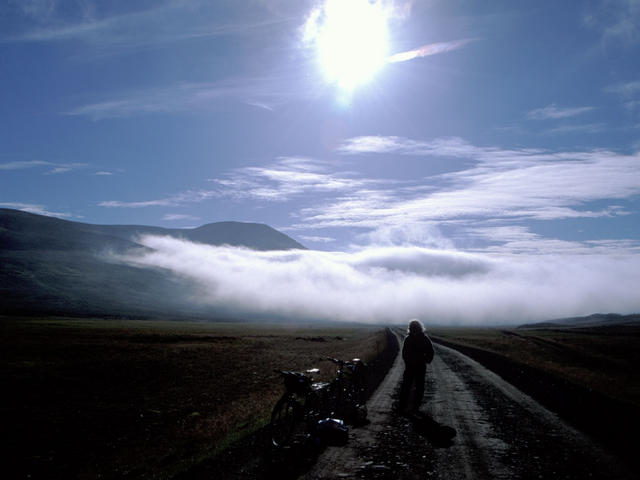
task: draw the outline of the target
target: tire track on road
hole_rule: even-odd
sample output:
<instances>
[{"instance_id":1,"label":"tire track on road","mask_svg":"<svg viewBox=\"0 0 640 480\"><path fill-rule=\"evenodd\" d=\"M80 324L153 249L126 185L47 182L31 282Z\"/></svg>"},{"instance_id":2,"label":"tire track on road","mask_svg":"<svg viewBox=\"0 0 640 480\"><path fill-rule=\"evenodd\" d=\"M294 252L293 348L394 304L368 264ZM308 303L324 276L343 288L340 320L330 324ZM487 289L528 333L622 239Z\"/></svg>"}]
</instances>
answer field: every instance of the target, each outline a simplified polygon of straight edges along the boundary
<instances>
[{"instance_id":1,"label":"tire track on road","mask_svg":"<svg viewBox=\"0 0 640 480\"><path fill-rule=\"evenodd\" d=\"M635 478L617 459L607 453L588 437L568 425L533 399L468 357L452 349L438 345L436 358L428 375L424 409L437 420L455 427L459 434L450 449L433 449L434 478L449 480L483 478L547 478L570 479L597 478L620 479Z\"/></svg>"}]
</instances>

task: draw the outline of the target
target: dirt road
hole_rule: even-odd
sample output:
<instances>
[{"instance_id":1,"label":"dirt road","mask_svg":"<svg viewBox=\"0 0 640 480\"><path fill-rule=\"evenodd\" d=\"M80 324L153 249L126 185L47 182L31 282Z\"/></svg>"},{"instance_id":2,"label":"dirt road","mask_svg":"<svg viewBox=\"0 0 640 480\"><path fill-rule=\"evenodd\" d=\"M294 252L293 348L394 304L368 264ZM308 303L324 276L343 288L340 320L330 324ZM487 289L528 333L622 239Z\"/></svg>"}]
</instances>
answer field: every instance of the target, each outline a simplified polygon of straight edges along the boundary
<instances>
[{"instance_id":1,"label":"dirt road","mask_svg":"<svg viewBox=\"0 0 640 480\"><path fill-rule=\"evenodd\" d=\"M583 479L587 478L628 479L637 477L623 467L619 461L606 453L587 437L569 426L535 401L474 361L449 348L437 346L435 359L428 369L426 389L420 416L404 417L393 412L393 399L404 367L398 358L388 375L368 404L371 423L364 427L352 429L348 447L330 447L322 454L313 468L302 477L307 480L343 478L386 479L509 479L515 478L530 479ZM457 432L455 438L448 435L453 429Z\"/></svg>"}]
</instances>

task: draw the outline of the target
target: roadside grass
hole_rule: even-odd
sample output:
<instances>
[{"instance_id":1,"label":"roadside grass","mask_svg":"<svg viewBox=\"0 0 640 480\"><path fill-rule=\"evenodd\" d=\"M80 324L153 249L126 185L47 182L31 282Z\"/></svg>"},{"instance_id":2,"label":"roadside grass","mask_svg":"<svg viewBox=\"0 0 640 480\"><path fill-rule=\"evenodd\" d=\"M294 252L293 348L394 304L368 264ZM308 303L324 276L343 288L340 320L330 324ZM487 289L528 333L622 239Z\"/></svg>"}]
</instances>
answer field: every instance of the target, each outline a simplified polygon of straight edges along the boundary
<instances>
[{"instance_id":1,"label":"roadside grass","mask_svg":"<svg viewBox=\"0 0 640 480\"><path fill-rule=\"evenodd\" d=\"M510 329L488 328L430 328L429 332L435 340L441 339L450 343L477 348L501 355L513 361L536 368L611 398L640 407L640 326L620 326L618 327L604 327L561 329Z\"/></svg>"},{"instance_id":2,"label":"roadside grass","mask_svg":"<svg viewBox=\"0 0 640 480\"><path fill-rule=\"evenodd\" d=\"M332 363L318 361L323 356L371 359L384 349L386 340L383 329L369 327L155 321L51 318L5 318L0 319L0 376L5 392L0 412L6 437L12 439L6 450L9 466L21 477L43 478L100 477L166 478L221 450L231 442L260 428L268 422L270 411L283 390L281 378L273 369L300 370L315 367L322 369L319 378L329 379L336 372Z\"/></svg>"}]
</instances>

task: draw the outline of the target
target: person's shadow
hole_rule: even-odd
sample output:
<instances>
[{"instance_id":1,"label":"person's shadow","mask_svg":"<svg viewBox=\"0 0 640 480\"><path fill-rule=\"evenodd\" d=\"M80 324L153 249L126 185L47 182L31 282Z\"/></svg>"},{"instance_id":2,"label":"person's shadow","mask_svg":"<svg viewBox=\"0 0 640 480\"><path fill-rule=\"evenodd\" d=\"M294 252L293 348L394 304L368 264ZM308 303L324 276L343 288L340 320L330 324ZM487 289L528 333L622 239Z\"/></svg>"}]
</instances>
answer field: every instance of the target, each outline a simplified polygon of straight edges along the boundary
<instances>
[{"instance_id":1,"label":"person's shadow","mask_svg":"<svg viewBox=\"0 0 640 480\"><path fill-rule=\"evenodd\" d=\"M455 444L453 440L457 433L457 431L452 427L441 424L434 420L429 414L422 412L418 412L407 415L409 420L410 420L415 431L426 438L431 443L436 447L443 448L449 447Z\"/></svg>"}]
</instances>

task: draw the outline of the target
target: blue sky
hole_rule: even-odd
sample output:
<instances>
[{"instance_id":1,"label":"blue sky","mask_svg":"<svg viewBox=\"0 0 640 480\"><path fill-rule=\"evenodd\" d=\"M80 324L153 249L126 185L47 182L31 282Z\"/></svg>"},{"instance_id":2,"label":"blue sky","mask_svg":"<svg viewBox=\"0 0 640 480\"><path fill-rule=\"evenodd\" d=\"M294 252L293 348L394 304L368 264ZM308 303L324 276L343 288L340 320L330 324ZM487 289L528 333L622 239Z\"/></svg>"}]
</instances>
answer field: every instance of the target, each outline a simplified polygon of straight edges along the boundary
<instances>
[{"instance_id":1,"label":"blue sky","mask_svg":"<svg viewBox=\"0 0 640 480\"><path fill-rule=\"evenodd\" d=\"M281 229L312 248L341 250L373 241L475 249L503 247L508 250L588 249L637 250L639 244L640 144L640 63L632 60L640 57L640 2L633 0L578 2L448 1L378 2L385 19L388 57L426 47L427 55L386 63L361 84L346 89L324 74L314 39L307 34L313 14L326 15L323 2L247 1L108 2L37 0L5 3L0 19L1 102L0 163L0 204L92 223L129 223L183 227L224 220L260 221ZM369 40L365 37L357 56L365 55ZM351 18L354 35L363 35Z\"/></svg>"},{"instance_id":2,"label":"blue sky","mask_svg":"<svg viewBox=\"0 0 640 480\"><path fill-rule=\"evenodd\" d=\"M640 46L640 0L547 1L282 1L278 0L114 2L33 0L5 2L0 9L0 205L90 223L189 227L226 220L265 222L312 248L328 252L362 252L367 248L403 248L477 255L497 261L559 258L590 271L603 257L637 263L640 250ZM577 300L561 313L588 313L599 304L583 305ZM620 310L640 310L631 292ZM597 290L603 279L575 297ZM640 282L637 275L626 273L632 286ZM609 264L609 283L619 268Z\"/></svg>"}]
</instances>

